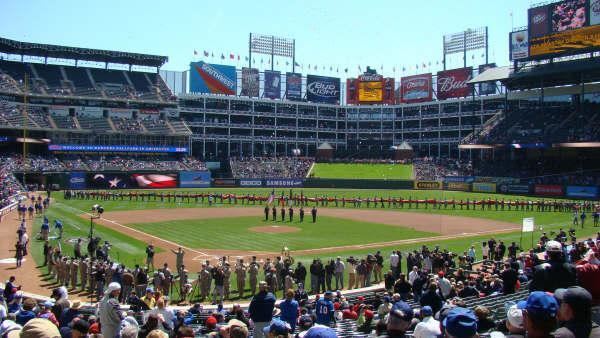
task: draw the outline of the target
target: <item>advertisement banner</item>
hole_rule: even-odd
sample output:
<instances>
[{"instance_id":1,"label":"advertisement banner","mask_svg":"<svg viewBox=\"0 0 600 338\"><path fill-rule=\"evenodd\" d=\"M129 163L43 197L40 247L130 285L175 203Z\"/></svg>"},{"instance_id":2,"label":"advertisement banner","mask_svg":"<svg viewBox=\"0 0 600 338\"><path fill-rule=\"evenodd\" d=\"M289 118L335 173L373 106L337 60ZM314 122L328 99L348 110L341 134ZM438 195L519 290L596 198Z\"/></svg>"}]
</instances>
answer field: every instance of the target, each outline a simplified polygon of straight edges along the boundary
<instances>
[{"instance_id":1,"label":"advertisement banner","mask_svg":"<svg viewBox=\"0 0 600 338\"><path fill-rule=\"evenodd\" d=\"M134 186L130 184L129 175L119 173L115 174L111 173L89 173L87 176L87 185L89 188L100 189L120 189L133 188Z\"/></svg>"},{"instance_id":2,"label":"advertisement banner","mask_svg":"<svg viewBox=\"0 0 600 338\"><path fill-rule=\"evenodd\" d=\"M517 31L509 33L510 46L509 44L510 56L510 61L525 59L529 57L529 38L527 30L520 30L522 31Z\"/></svg>"},{"instance_id":3,"label":"advertisement banner","mask_svg":"<svg viewBox=\"0 0 600 338\"><path fill-rule=\"evenodd\" d=\"M346 103L349 104L357 104L358 102L357 95L358 97L357 90L358 80L354 78L348 78L346 81Z\"/></svg>"},{"instance_id":4,"label":"advertisement banner","mask_svg":"<svg viewBox=\"0 0 600 338\"><path fill-rule=\"evenodd\" d=\"M177 188L177 174L131 174L131 175L119 173L92 173L87 175L88 188L105 189L116 189L139 188L150 189L173 188Z\"/></svg>"},{"instance_id":5,"label":"advertisement banner","mask_svg":"<svg viewBox=\"0 0 600 338\"><path fill-rule=\"evenodd\" d=\"M581 28L587 25L587 14L586 4L587 0L565 0L565 1L554 3L550 5L551 31L554 32L559 32Z\"/></svg>"},{"instance_id":6,"label":"advertisement banner","mask_svg":"<svg viewBox=\"0 0 600 338\"><path fill-rule=\"evenodd\" d=\"M384 83L383 98L383 103L386 104L395 104L396 100L395 79L393 78L384 78L383 83Z\"/></svg>"},{"instance_id":7,"label":"advertisement banner","mask_svg":"<svg viewBox=\"0 0 600 338\"><path fill-rule=\"evenodd\" d=\"M527 184L501 184L498 188L498 192L502 193L519 194L528 194L530 191L530 186Z\"/></svg>"},{"instance_id":8,"label":"advertisement banner","mask_svg":"<svg viewBox=\"0 0 600 338\"><path fill-rule=\"evenodd\" d=\"M567 197L576 198L597 198L598 196L599 190L597 186L567 186L566 191L566 195Z\"/></svg>"},{"instance_id":9,"label":"advertisement banner","mask_svg":"<svg viewBox=\"0 0 600 338\"><path fill-rule=\"evenodd\" d=\"M303 185L304 180L302 179L266 179L265 182L265 186L267 187L271 187L275 188L280 187L291 188L298 187L302 187Z\"/></svg>"},{"instance_id":10,"label":"advertisement banner","mask_svg":"<svg viewBox=\"0 0 600 338\"><path fill-rule=\"evenodd\" d=\"M414 181L414 189L421 190L442 190L442 182L438 181Z\"/></svg>"},{"instance_id":11,"label":"advertisement banner","mask_svg":"<svg viewBox=\"0 0 600 338\"><path fill-rule=\"evenodd\" d=\"M201 61L199 62L192 62L190 65L190 86L189 91L192 93L205 93L214 94L237 95L237 77L236 70L234 66L211 64Z\"/></svg>"},{"instance_id":12,"label":"advertisement banner","mask_svg":"<svg viewBox=\"0 0 600 338\"><path fill-rule=\"evenodd\" d=\"M446 190L457 191L470 191L470 185L469 183L453 182L450 182L446 183Z\"/></svg>"},{"instance_id":13,"label":"advertisement banner","mask_svg":"<svg viewBox=\"0 0 600 338\"><path fill-rule=\"evenodd\" d=\"M540 37L548 34L550 29L549 6L542 6L540 7L530 8L528 12L528 23L529 39Z\"/></svg>"},{"instance_id":14,"label":"advertisement banner","mask_svg":"<svg viewBox=\"0 0 600 338\"><path fill-rule=\"evenodd\" d=\"M340 80L339 78L311 75L307 75L307 85L306 89L307 93L307 99L309 102L333 104L340 104Z\"/></svg>"},{"instance_id":15,"label":"advertisement banner","mask_svg":"<svg viewBox=\"0 0 600 338\"><path fill-rule=\"evenodd\" d=\"M467 183L471 183L473 182L475 178L472 176L447 176L443 178L444 183L445 182L450 182Z\"/></svg>"},{"instance_id":16,"label":"advertisement banner","mask_svg":"<svg viewBox=\"0 0 600 338\"><path fill-rule=\"evenodd\" d=\"M562 196L563 194L563 187L560 185L542 185L536 184L534 187L534 193L535 195L548 196Z\"/></svg>"},{"instance_id":17,"label":"advertisement banner","mask_svg":"<svg viewBox=\"0 0 600 338\"><path fill-rule=\"evenodd\" d=\"M211 175L210 171L183 171L179 173L179 184L180 188L206 188L211 186Z\"/></svg>"},{"instance_id":18,"label":"advertisement banner","mask_svg":"<svg viewBox=\"0 0 600 338\"><path fill-rule=\"evenodd\" d=\"M281 95L281 73L278 71L273 71L265 70L264 75L264 97L271 99L280 99Z\"/></svg>"},{"instance_id":19,"label":"advertisement banner","mask_svg":"<svg viewBox=\"0 0 600 338\"><path fill-rule=\"evenodd\" d=\"M530 48L530 56L532 57L549 55L566 54L574 52L582 52L595 49L600 46L600 25L596 25L573 30L571 30L544 36L537 38L530 38L529 42Z\"/></svg>"},{"instance_id":20,"label":"advertisement banner","mask_svg":"<svg viewBox=\"0 0 600 338\"><path fill-rule=\"evenodd\" d=\"M495 193L496 191L496 184L494 183L473 183L472 186L472 191L474 192L478 192Z\"/></svg>"},{"instance_id":21,"label":"advertisement banner","mask_svg":"<svg viewBox=\"0 0 600 338\"><path fill-rule=\"evenodd\" d=\"M101 152L128 152L151 153L184 153L188 152L188 147L148 146L126 146L104 145L71 145L51 144L47 146L49 151L56 151Z\"/></svg>"},{"instance_id":22,"label":"advertisement banner","mask_svg":"<svg viewBox=\"0 0 600 338\"><path fill-rule=\"evenodd\" d=\"M262 187L263 185L263 181L260 179L240 179L239 184L240 187Z\"/></svg>"},{"instance_id":23,"label":"advertisement banner","mask_svg":"<svg viewBox=\"0 0 600 338\"><path fill-rule=\"evenodd\" d=\"M294 101L302 101L302 77L300 73L296 73L286 72L286 99Z\"/></svg>"},{"instance_id":24,"label":"advertisement banner","mask_svg":"<svg viewBox=\"0 0 600 338\"><path fill-rule=\"evenodd\" d=\"M358 99L362 104L362 102L369 103L379 103L383 101L383 81L375 81L367 82L359 81L358 88Z\"/></svg>"},{"instance_id":25,"label":"advertisement banner","mask_svg":"<svg viewBox=\"0 0 600 338\"><path fill-rule=\"evenodd\" d=\"M495 94L496 90L496 83L494 82L484 82L479 84L479 94L482 95L486 95ZM487 64L481 65L479 67L479 74L481 74L487 70L492 68L496 68L496 64L494 63L489 63L491 64Z\"/></svg>"},{"instance_id":26,"label":"advertisement banner","mask_svg":"<svg viewBox=\"0 0 600 338\"><path fill-rule=\"evenodd\" d=\"M132 174L130 178L132 182L132 186L136 188L158 189L173 188L177 188L177 174Z\"/></svg>"},{"instance_id":27,"label":"advertisement banner","mask_svg":"<svg viewBox=\"0 0 600 338\"><path fill-rule=\"evenodd\" d=\"M405 77L401 77L401 83L400 87L401 95L401 102L406 103L427 102L432 100L432 74L430 73L418 75Z\"/></svg>"},{"instance_id":28,"label":"advertisement banner","mask_svg":"<svg viewBox=\"0 0 600 338\"><path fill-rule=\"evenodd\" d=\"M441 100L451 98L466 97L472 94L472 86L467 83L472 78L472 67L463 68L444 71L439 71L437 74L437 93L436 93L438 100Z\"/></svg>"},{"instance_id":29,"label":"advertisement banner","mask_svg":"<svg viewBox=\"0 0 600 338\"><path fill-rule=\"evenodd\" d=\"M589 10L590 24L591 25L595 25L600 24L600 0L590 0Z\"/></svg>"},{"instance_id":30,"label":"advertisement banner","mask_svg":"<svg viewBox=\"0 0 600 338\"><path fill-rule=\"evenodd\" d=\"M236 187L237 185L236 179L214 179L213 182L213 186L216 187Z\"/></svg>"},{"instance_id":31,"label":"advertisement banner","mask_svg":"<svg viewBox=\"0 0 600 338\"><path fill-rule=\"evenodd\" d=\"M241 91L240 95L250 97L259 97L259 73L258 69L253 68L249 68L243 67L241 73L242 77L241 82Z\"/></svg>"},{"instance_id":32,"label":"advertisement banner","mask_svg":"<svg viewBox=\"0 0 600 338\"><path fill-rule=\"evenodd\" d=\"M78 190L86 189L87 185L86 184L86 173L82 172L72 172L70 173L69 182L69 189Z\"/></svg>"}]
</instances>

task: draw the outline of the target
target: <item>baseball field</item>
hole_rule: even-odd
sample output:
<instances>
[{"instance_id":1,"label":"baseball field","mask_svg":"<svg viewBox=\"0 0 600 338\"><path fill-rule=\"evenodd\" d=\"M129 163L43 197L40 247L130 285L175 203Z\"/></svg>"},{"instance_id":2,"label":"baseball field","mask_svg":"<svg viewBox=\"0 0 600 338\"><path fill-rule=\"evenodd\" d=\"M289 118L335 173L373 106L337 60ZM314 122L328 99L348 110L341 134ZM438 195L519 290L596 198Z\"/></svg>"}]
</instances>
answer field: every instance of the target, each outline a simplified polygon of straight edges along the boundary
<instances>
[{"instance_id":1,"label":"baseball field","mask_svg":"<svg viewBox=\"0 0 600 338\"><path fill-rule=\"evenodd\" d=\"M378 164L334 163L315 163L309 175L320 178L358 179L413 179L413 164Z\"/></svg>"},{"instance_id":2,"label":"baseball field","mask_svg":"<svg viewBox=\"0 0 600 338\"><path fill-rule=\"evenodd\" d=\"M312 223L310 212L314 202L305 207L306 215L302 223L298 218L299 207L295 207L294 219L290 222L288 214L282 222L279 205L276 222L272 220L272 215L265 221L264 203L246 204L218 200L210 206L207 200L173 201L157 201L73 199L65 200L60 192L52 194L53 202L46 214L52 225L57 218L65 224L62 241L53 237L52 244L61 246L65 254L72 255L74 241L78 238L87 239L90 229L90 213L92 205L99 204L106 209L101 219L94 221L94 236L98 236L112 244L111 258L128 266L145 263L145 246L151 242L157 249L155 261L158 266L167 261L173 268L176 259L171 251L181 247L186 251L185 264L194 277L204 259L214 261L226 255L232 262L239 258L249 259L256 255L260 260L280 255L282 248L287 247L296 261L302 261L308 265L316 257L326 260L339 256L361 256L381 250L385 258L394 249L406 253L425 245L436 245L460 254L473 244L480 258L481 242L492 237L510 244L513 240L524 248L531 248L532 238L538 239L542 231L553 231L570 226L572 214L568 212L509 210L492 210L450 208L398 207L370 203L369 207L363 202L360 207L338 205L318 206L317 222ZM532 197L441 191L390 190L301 189L306 197L321 196L353 198L395 197L444 200L475 200L479 199L536 200ZM203 193L269 196L273 189L209 188ZM534 217L537 231L521 236L520 228L524 217ZM30 249L37 264L42 263L42 242L34 239ZM578 237L595 235L596 229L589 224L583 229L578 229ZM39 232L42 220L39 216L34 222L33 234ZM274 194L289 193L289 189L276 189ZM176 193L201 192L180 189Z\"/></svg>"}]
</instances>

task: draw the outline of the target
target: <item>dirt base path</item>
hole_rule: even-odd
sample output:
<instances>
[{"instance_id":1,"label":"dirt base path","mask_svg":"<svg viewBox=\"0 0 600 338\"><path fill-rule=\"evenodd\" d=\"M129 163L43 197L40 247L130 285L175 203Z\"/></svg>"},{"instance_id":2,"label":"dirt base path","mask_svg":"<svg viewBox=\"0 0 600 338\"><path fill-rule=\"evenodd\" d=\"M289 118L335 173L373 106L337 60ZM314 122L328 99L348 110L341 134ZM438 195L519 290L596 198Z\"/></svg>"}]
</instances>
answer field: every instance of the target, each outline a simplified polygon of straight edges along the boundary
<instances>
[{"instance_id":1,"label":"dirt base path","mask_svg":"<svg viewBox=\"0 0 600 338\"><path fill-rule=\"evenodd\" d=\"M433 241L515 231L519 229L518 225L486 219L425 213L375 210L323 208L319 210L319 216L327 216L345 219L413 228L417 230L441 234L439 236L382 242L292 251L293 256L303 255L322 254L340 251L374 248L388 246L419 243L425 241ZM163 221L255 216L262 219L263 211L261 207L232 207L230 208L193 208L142 210L105 212L99 222L103 225L159 247L165 250L155 256L156 265L166 262L171 266L175 265L174 255L170 250L177 250L180 244L131 228L126 224L139 223L154 223ZM213 263L222 257L250 259L254 255L259 261L281 254L277 252L251 251L229 249L203 249L182 247L186 252L184 263L192 271L198 271L200 263L209 260ZM84 213L81 217L90 217Z\"/></svg>"}]
</instances>

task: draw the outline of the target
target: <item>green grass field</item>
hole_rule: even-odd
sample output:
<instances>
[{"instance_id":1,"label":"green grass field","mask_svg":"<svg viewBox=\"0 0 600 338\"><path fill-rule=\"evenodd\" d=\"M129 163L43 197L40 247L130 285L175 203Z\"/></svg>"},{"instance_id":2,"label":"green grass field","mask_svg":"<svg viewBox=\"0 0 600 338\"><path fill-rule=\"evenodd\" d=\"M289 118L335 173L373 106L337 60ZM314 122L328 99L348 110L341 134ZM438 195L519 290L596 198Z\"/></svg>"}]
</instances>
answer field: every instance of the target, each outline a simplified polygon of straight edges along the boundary
<instances>
[{"instance_id":1,"label":"green grass field","mask_svg":"<svg viewBox=\"0 0 600 338\"><path fill-rule=\"evenodd\" d=\"M413 179L413 168L412 164L407 165L403 164L354 164L332 163L315 163L311 173L314 177L323 178L356 179Z\"/></svg>"},{"instance_id":2,"label":"green grass field","mask_svg":"<svg viewBox=\"0 0 600 338\"><path fill-rule=\"evenodd\" d=\"M269 225L290 225L277 222L263 222L262 210L257 209L257 217L239 217L204 220L187 220L127 225L139 230L194 249L219 249L278 252L284 246L297 250L358 244L377 243L409 238L424 238L423 242L397 246L384 246L367 249L343 250L318 254L323 259L351 255L360 256L380 250L386 258L392 249L406 252L418 249L423 245L439 245L454 252L462 252L474 244L480 256L481 242L492 236L467 236L459 238L433 242L427 239L435 234L412 230L409 223L406 228L369 222L362 222L321 216L318 223L294 223L290 226L300 227L300 232L281 234L268 234L249 231L250 227ZM79 216L90 209L93 204L99 203L108 211L118 211L151 209L208 208L208 204L195 203L193 199L189 202L129 201L63 200L61 193L54 193L53 204L46 214L52 223L57 218L62 220L64 225L64 239L61 244L66 255L72 254L72 245L66 239L81 237L86 238L89 232L90 221ZM532 235L537 240L542 230L549 232L563 227L568 228L571 217L570 213L511 210L480 210L424 209L396 209L392 210L426 213L446 214L460 216L499 220L520 225L523 217L535 217L536 232L523 236L522 248L530 248ZM428 198L466 200L489 198L496 199L536 199L527 197L460 192L399 190L395 191L336 189L303 189L293 191L294 195L301 192L306 196L369 197L399 196L423 199ZM95 234L113 245L110 257L129 266L144 262L146 243L96 223ZM272 189L211 189L202 192L246 194L268 196ZM34 259L39 263L44 260L41 254L43 242L33 240L31 249ZM499 240L520 243L520 231L493 236ZM594 236L598 228L589 226L577 232L579 238ZM296 260L309 263L316 255L297 256ZM210 207L215 208L246 207L241 205L233 206L226 202ZM34 222L34 232L38 232L41 224L41 217ZM284 191L287 195L289 190L276 190L277 195ZM383 213L391 210L377 208Z\"/></svg>"}]
</instances>

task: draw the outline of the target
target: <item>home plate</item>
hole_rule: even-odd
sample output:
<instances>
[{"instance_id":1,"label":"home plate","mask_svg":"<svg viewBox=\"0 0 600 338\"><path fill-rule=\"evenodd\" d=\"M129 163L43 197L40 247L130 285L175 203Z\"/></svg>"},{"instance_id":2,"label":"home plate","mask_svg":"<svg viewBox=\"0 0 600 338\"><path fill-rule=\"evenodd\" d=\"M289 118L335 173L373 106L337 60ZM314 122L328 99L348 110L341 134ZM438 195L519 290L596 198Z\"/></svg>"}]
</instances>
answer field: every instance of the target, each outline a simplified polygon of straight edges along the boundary
<instances>
[{"instance_id":1,"label":"home plate","mask_svg":"<svg viewBox=\"0 0 600 338\"><path fill-rule=\"evenodd\" d=\"M3 259L0 259L0 264L16 264L16 259L14 258L7 258ZM22 262L24 262L27 260L24 258L23 257Z\"/></svg>"}]
</instances>

